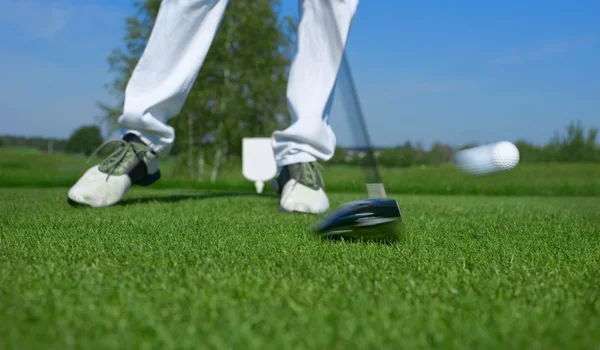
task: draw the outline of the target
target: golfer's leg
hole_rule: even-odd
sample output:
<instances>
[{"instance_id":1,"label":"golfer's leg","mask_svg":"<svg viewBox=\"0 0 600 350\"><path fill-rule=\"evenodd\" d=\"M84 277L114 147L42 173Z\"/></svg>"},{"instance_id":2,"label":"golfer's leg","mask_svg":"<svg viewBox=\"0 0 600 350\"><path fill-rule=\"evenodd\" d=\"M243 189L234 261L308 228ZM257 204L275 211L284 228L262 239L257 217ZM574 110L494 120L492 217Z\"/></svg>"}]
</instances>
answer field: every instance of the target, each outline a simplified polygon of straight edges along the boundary
<instances>
[{"instance_id":1,"label":"golfer's leg","mask_svg":"<svg viewBox=\"0 0 600 350\"><path fill-rule=\"evenodd\" d=\"M145 50L130 79L126 88L124 110L119 122L125 132L132 132L140 136L142 140L150 145L159 156L167 156L174 141L174 129L166 124L167 120L179 113L196 78L217 30L229 0L163 0L154 26Z\"/></svg>"},{"instance_id":2,"label":"golfer's leg","mask_svg":"<svg viewBox=\"0 0 600 350\"><path fill-rule=\"evenodd\" d=\"M332 157L336 143L336 138L328 122L332 94L339 69L350 27L358 4L358 0L303 0L303 14L298 31L298 52L291 66L288 85L287 96L292 122L288 128L282 131L276 131L273 135L273 147L279 167L295 163L311 162L318 159L327 161Z\"/></svg>"}]
</instances>

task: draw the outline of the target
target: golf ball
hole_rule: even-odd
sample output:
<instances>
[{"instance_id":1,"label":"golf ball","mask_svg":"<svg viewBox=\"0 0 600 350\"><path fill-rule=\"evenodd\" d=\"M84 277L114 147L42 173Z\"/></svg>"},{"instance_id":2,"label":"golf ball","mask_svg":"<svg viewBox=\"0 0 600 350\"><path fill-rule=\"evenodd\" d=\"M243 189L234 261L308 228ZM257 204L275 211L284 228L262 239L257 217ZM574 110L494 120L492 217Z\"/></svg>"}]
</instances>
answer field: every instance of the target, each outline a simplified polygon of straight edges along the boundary
<instances>
[{"instance_id":1,"label":"golf ball","mask_svg":"<svg viewBox=\"0 0 600 350\"><path fill-rule=\"evenodd\" d=\"M458 151L455 156L455 163L464 172L471 175L482 175L496 172L509 170L515 167L518 163L520 158L518 149L512 142L505 141L495 143Z\"/></svg>"}]
</instances>

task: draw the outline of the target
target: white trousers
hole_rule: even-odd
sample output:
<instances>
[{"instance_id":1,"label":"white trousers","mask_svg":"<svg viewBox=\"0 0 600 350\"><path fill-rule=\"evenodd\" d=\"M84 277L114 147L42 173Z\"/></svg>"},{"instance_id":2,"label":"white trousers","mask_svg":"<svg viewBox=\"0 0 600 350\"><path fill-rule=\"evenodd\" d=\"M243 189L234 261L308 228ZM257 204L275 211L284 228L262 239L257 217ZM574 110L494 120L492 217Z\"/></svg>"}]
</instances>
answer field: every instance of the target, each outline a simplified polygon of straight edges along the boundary
<instances>
[{"instance_id":1,"label":"white trousers","mask_svg":"<svg viewBox=\"0 0 600 350\"><path fill-rule=\"evenodd\" d=\"M147 45L128 83L125 93L124 111L119 120L124 132L133 132L149 143L160 157L168 156L175 138L174 129L166 124L169 119L177 115L181 110L206 56L227 6L228 0L162 0L157 18ZM274 132L272 136L274 153L279 167L294 163L321 160L328 161L333 155L336 143L335 135L328 122L332 96L349 30L358 4L358 0L303 0L303 11L298 30L298 51L292 63L287 90L287 98L292 121L287 129Z\"/></svg>"}]
</instances>

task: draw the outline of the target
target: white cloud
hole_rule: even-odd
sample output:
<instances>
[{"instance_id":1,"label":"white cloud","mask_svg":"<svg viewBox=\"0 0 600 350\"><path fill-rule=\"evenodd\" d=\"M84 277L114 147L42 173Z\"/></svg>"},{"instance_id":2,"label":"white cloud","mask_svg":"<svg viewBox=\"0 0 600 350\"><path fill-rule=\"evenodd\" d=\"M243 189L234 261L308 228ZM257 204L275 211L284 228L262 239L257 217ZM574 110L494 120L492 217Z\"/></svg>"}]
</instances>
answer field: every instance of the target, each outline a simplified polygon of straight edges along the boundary
<instances>
[{"instance_id":1,"label":"white cloud","mask_svg":"<svg viewBox=\"0 0 600 350\"><path fill-rule=\"evenodd\" d=\"M546 58L557 56L565 53L587 48L594 46L594 39L590 37L581 37L554 41L534 47L526 49L515 50L513 53L490 60L488 64L497 65L512 65L523 64L540 60Z\"/></svg>"}]
</instances>

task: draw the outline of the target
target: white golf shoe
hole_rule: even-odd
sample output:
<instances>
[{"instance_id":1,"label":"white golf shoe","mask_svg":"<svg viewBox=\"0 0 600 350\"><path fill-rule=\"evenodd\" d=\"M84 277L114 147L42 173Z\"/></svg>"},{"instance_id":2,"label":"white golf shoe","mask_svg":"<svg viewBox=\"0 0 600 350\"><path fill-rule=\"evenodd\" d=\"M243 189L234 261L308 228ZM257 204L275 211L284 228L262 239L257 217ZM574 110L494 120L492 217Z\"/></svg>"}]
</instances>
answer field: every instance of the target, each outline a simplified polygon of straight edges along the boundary
<instances>
[{"instance_id":1,"label":"white golf shoe","mask_svg":"<svg viewBox=\"0 0 600 350\"><path fill-rule=\"evenodd\" d=\"M324 189L324 181L321 174L322 168L319 164L315 162L310 163L303 163L293 164L283 167L278 176L273 183L274 189L281 194L280 205L280 210L287 212L295 212L317 214L325 213L329 208L329 201Z\"/></svg>"},{"instance_id":2,"label":"white golf shoe","mask_svg":"<svg viewBox=\"0 0 600 350\"><path fill-rule=\"evenodd\" d=\"M158 160L152 150L135 135L127 133L122 140L112 140L101 145L99 149L110 143L119 143L118 147L101 163L89 169L85 173L69 191L67 196L69 204L96 207L104 207L113 205L119 202L132 185L138 185L147 186L157 181L161 176L158 166Z\"/></svg>"}]
</instances>

